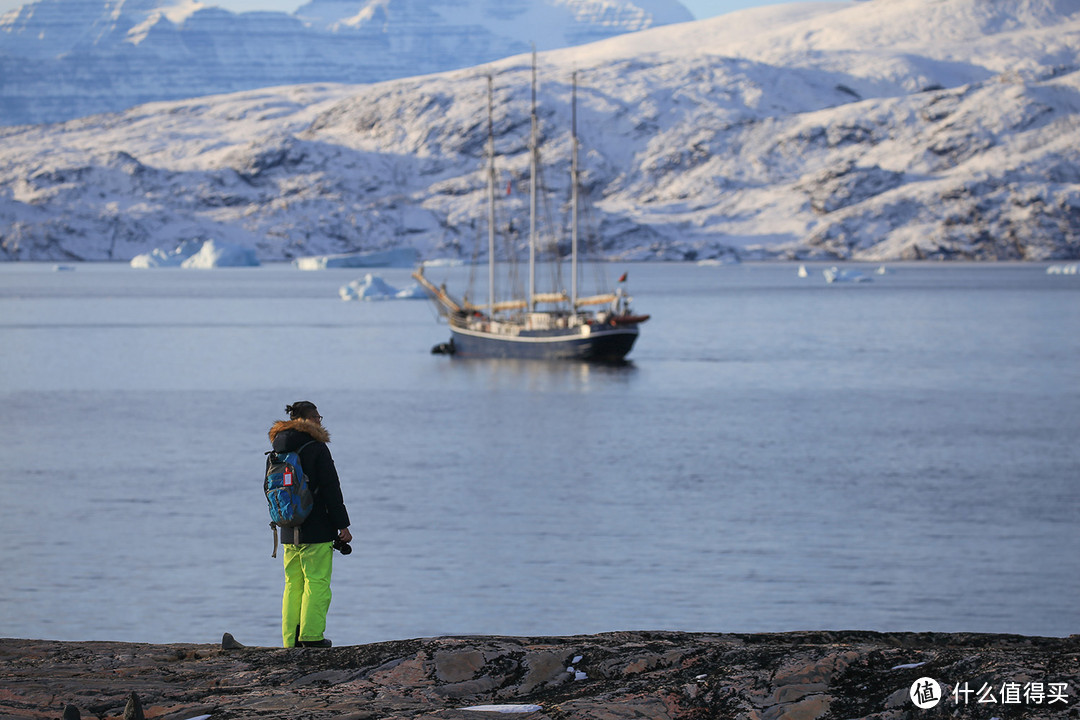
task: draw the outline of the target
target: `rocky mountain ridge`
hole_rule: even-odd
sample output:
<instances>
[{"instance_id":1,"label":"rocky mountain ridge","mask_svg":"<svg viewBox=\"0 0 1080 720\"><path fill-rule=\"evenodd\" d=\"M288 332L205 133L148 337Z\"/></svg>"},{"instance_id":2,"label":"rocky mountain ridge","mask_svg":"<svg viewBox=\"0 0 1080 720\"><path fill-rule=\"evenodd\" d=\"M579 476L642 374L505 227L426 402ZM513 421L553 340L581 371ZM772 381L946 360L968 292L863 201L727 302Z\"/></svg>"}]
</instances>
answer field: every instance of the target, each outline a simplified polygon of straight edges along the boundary
<instances>
[{"instance_id":1,"label":"rocky mountain ridge","mask_svg":"<svg viewBox=\"0 0 1080 720\"><path fill-rule=\"evenodd\" d=\"M543 50L586 43L663 24L692 21L692 15L676 0L334 0L313 0L292 14L273 12L234 13L197 0L36 0L0 17L0 125L61 121L97 113L118 111L149 101L187 98L273 86L328 82L367 83L469 67L537 48Z\"/></svg>"},{"instance_id":2,"label":"rocky mountain ridge","mask_svg":"<svg viewBox=\"0 0 1080 720\"><path fill-rule=\"evenodd\" d=\"M543 182L551 192L544 214L556 242L567 222L571 76L576 70L586 229L602 257L635 260L768 259L851 259L877 262L899 259L1048 260L1080 258L1080 13L1080 0L1026 0L1021 3L987 3L980 0L871 0L773 6L625 35L584 46L539 54ZM121 260L197 237L255 247L261 260L413 247L426 258L476 258L476 240L486 234L487 194L484 161L488 74L493 76L500 230L513 229L499 255L521 250L527 214L530 57L523 55L467 70L366 85L303 85L165 103L48 126L0 128L0 256L13 260Z\"/></svg>"}]
</instances>

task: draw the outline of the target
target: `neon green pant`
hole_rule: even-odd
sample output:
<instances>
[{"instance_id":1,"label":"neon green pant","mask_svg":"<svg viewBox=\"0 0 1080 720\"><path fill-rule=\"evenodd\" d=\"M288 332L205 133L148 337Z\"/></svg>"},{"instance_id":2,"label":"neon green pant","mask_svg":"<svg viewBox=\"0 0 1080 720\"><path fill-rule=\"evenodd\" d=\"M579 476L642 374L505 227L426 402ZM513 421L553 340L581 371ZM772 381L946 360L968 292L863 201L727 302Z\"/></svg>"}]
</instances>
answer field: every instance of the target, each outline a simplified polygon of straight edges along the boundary
<instances>
[{"instance_id":1,"label":"neon green pant","mask_svg":"<svg viewBox=\"0 0 1080 720\"><path fill-rule=\"evenodd\" d=\"M326 623L326 618L331 599L330 583L332 571L333 543L284 545L284 562L285 584L282 603L282 635L284 647L293 647L297 639L304 641L318 641L323 639Z\"/></svg>"}]
</instances>

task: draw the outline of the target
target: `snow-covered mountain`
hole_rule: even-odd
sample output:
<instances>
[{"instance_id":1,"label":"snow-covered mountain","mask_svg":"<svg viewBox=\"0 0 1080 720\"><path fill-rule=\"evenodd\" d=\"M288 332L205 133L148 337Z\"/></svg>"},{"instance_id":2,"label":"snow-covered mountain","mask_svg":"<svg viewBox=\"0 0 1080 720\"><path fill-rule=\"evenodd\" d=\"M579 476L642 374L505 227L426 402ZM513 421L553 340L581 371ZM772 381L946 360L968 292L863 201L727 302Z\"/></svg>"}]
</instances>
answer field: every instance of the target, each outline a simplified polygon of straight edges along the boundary
<instances>
[{"instance_id":1,"label":"snow-covered mountain","mask_svg":"<svg viewBox=\"0 0 1080 720\"><path fill-rule=\"evenodd\" d=\"M633 259L702 259L711 257L1044 259L1080 257L1080 0L870 0L770 6L540 54L540 101L546 185L564 192L568 181L570 73L579 71L578 117L589 226L597 230L606 256ZM483 171L487 73L494 73L500 224L525 229L530 58L526 54L474 69L367 85L306 85L155 104L52 126L0 128L0 247L9 259L122 259L198 236L255 247L263 259L416 246L425 257L470 257L486 226L486 182ZM558 222L565 218L565 199L544 210Z\"/></svg>"},{"instance_id":2,"label":"snow-covered mountain","mask_svg":"<svg viewBox=\"0 0 1080 720\"><path fill-rule=\"evenodd\" d=\"M53 122L102 112L119 111L147 101L176 99L280 85L321 82L372 82L468 67L527 51L532 43L542 50L580 44L670 23L688 22L694 18L678 0L313 0L292 15L276 12L233 13L196 0L36 0L0 17L0 124Z\"/></svg>"}]
</instances>

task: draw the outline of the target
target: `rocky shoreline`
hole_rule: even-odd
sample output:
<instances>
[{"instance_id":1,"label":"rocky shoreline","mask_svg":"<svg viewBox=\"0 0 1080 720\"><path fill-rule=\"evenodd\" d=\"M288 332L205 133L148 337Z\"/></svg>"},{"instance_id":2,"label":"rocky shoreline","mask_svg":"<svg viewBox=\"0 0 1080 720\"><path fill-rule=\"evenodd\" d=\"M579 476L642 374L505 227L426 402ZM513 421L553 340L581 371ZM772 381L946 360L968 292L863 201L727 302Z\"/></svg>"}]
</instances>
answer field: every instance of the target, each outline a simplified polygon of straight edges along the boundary
<instances>
[{"instance_id":1,"label":"rocky shoreline","mask_svg":"<svg viewBox=\"0 0 1080 720\"><path fill-rule=\"evenodd\" d=\"M1057 638L970 634L844 632L717 634L669 632L621 632L575 637L440 637L321 649L246 648L226 634L221 645L0 640L0 716L14 718L158 718L170 720L284 717L299 719L485 719L513 710L519 718L613 719L726 718L749 720L808 720L840 718L1080 718L1080 636ZM917 708L910 693L923 677L939 682L936 707Z\"/></svg>"}]
</instances>

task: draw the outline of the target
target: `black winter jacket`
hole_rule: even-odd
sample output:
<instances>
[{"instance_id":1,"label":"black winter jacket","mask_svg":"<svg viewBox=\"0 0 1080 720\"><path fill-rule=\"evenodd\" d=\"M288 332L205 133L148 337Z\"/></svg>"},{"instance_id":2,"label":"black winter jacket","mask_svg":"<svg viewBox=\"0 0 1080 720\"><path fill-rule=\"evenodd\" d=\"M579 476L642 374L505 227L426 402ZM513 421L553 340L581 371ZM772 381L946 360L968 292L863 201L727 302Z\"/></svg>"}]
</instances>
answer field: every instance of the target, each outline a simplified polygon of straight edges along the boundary
<instances>
[{"instance_id":1,"label":"black winter jacket","mask_svg":"<svg viewBox=\"0 0 1080 720\"><path fill-rule=\"evenodd\" d=\"M339 480L335 465L327 444L330 440L329 433L318 423L305 419L276 422L270 430L269 435L273 449L278 452L295 451L305 444L314 441L300 452L299 456L301 468L306 476L314 497L313 510L300 528L299 542L306 544L332 542L338 537L338 531L351 525L344 503ZM280 528L282 543L296 543L295 528Z\"/></svg>"}]
</instances>

